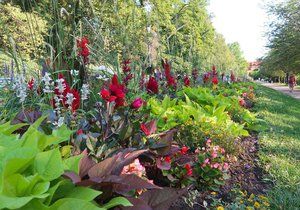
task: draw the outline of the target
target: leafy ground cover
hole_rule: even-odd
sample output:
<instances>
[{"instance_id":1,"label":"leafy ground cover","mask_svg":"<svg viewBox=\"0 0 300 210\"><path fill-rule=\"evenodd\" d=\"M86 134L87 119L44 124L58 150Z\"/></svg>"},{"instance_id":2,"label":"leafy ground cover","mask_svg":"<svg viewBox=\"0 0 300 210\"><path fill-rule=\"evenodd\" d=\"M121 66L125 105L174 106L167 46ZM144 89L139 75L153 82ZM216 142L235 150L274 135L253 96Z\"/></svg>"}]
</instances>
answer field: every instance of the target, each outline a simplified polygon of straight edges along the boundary
<instances>
[{"instance_id":1,"label":"leafy ground cover","mask_svg":"<svg viewBox=\"0 0 300 210\"><path fill-rule=\"evenodd\" d=\"M300 209L300 167L300 129L299 125L300 121L300 104L298 100L279 92L262 86L258 86L258 99L254 109L269 125L269 129L264 132L261 132L259 136L261 147L259 156L266 171L270 175L269 179L274 183L274 187L268 193L271 203L271 209Z\"/></svg>"}]
</instances>

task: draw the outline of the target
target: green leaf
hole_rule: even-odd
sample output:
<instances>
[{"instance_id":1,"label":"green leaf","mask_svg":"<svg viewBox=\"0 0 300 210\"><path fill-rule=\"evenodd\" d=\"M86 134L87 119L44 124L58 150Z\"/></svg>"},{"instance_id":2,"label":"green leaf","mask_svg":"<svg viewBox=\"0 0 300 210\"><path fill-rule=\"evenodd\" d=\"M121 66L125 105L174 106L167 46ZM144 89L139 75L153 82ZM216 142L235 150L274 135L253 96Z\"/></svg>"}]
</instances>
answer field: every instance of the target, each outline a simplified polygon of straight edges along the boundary
<instances>
[{"instance_id":1,"label":"green leaf","mask_svg":"<svg viewBox=\"0 0 300 210\"><path fill-rule=\"evenodd\" d=\"M103 192L97 191L95 190L90 188L84 187L75 187L67 193L64 197L67 198L74 198L81 199L87 201L91 201L101 194Z\"/></svg>"},{"instance_id":2,"label":"green leaf","mask_svg":"<svg viewBox=\"0 0 300 210\"><path fill-rule=\"evenodd\" d=\"M15 148L17 149L11 151L5 156L5 160L2 162L3 172L2 176L5 177L15 173L20 173L22 172L32 163L37 152L35 149L27 147L22 147L24 148Z\"/></svg>"},{"instance_id":3,"label":"green leaf","mask_svg":"<svg viewBox=\"0 0 300 210\"><path fill-rule=\"evenodd\" d=\"M64 170L60 152L58 148L45 152L38 153L34 162L34 171L40 175L45 181L50 181L55 179L59 177L63 174Z\"/></svg>"},{"instance_id":4,"label":"green leaf","mask_svg":"<svg viewBox=\"0 0 300 210\"><path fill-rule=\"evenodd\" d=\"M82 155L76 155L78 156L73 156L67 159L63 160L64 168L65 171L72 171L76 173L77 174L79 174L79 163L81 159L84 156Z\"/></svg>"},{"instance_id":5,"label":"green leaf","mask_svg":"<svg viewBox=\"0 0 300 210\"><path fill-rule=\"evenodd\" d=\"M35 195L24 197L9 197L4 195L0 195L0 209L8 208L9 209L16 209L20 208L25 205L30 201L35 198L41 198L39 199L45 198L49 195L47 194L43 194L41 195Z\"/></svg>"},{"instance_id":6,"label":"green leaf","mask_svg":"<svg viewBox=\"0 0 300 210\"><path fill-rule=\"evenodd\" d=\"M71 198L65 198L57 201L48 209L51 210L104 210L104 208L102 208L98 207L90 202L79 199Z\"/></svg>"},{"instance_id":7,"label":"green leaf","mask_svg":"<svg viewBox=\"0 0 300 210\"><path fill-rule=\"evenodd\" d=\"M102 206L102 208L107 209L108 209L121 205L126 207L127 206L133 206L126 198L122 197L118 197L111 199L109 202Z\"/></svg>"}]
</instances>

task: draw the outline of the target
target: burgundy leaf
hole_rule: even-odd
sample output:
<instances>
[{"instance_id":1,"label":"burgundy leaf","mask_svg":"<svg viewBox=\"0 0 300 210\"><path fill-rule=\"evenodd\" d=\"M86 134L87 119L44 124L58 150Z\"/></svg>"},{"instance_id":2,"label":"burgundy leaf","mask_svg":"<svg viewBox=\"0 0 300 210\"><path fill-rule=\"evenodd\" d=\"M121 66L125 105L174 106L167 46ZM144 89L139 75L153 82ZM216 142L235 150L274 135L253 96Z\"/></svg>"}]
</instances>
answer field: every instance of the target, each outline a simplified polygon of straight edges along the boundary
<instances>
[{"instance_id":1,"label":"burgundy leaf","mask_svg":"<svg viewBox=\"0 0 300 210\"><path fill-rule=\"evenodd\" d=\"M117 210L121 209L119 210L153 210L146 202L138 198L134 198L129 197L125 198L128 199L133 206L129 207L123 207L123 206L116 208Z\"/></svg>"},{"instance_id":2,"label":"burgundy leaf","mask_svg":"<svg viewBox=\"0 0 300 210\"><path fill-rule=\"evenodd\" d=\"M130 191L132 190L147 189L161 189L161 188L151 183L149 180L145 179L142 178L134 174L124 174L120 176L122 180L121 179L121 183L116 183L113 188L114 190L114 192L121 194L125 194Z\"/></svg>"},{"instance_id":3,"label":"burgundy leaf","mask_svg":"<svg viewBox=\"0 0 300 210\"><path fill-rule=\"evenodd\" d=\"M86 150L83 153L84 155L82 159L80 160L79 167L79 176L82 177L86 176L91 168L96 164L95 161L94 161L89 157L88 156Z\"/></svg>"},{"instance_id":4,"label":"burgundy leaf","mask_svg":"<svg viewBox=\"0 0 300 210\"><path fill-rule=\"evenodd\" d=\"M76 174L76 173L72 171L68 171L64 173L63 176L64 177L69 179L75 184L81 181L81 177Z\"/></svg>"},{"instance_id":5,"label":"burgundy leaf","mask_svg":"<svg viewBox=\"0 0 300 210\"><path fill-rule=\"evenodd\" d=\"M124 152L120 154L115 166L111 172L112 175L120 175L124 167L132 163L137 158L142 154L143 154L148 150L139 150L128 153L124 153Z\"/></svg>"},{"instance_id":6,"label":"burgundy leaf","mask_svg":"<svg viewBox=\"0 0 300 210\"><path fill-rule=\"evenodd\" d=\"M157 128L157 124L156 120L153 120L147 123L146 124L147 129L149 130L150 134L154 134L156 132Z\"/></svg>"},{"instance_id":7,"label":"burgundy leaf","mask_svg":"<svg viewBox=\"0 0 300 210\"><path fill-rule=\"evenodd\" d=\"M99 178L104 177L111 174L112 170L115 168L116 162L118 158L118 155L116 155L112 157L106 159L101 162L98 163L91 168L89 169L88 174L90 178L96 177Z\"/></svg>"},{"instance_id":8,"label":"burgundy leaf","mask_svg":"<svg viewBox=\"0 0 300 210\"><path fill-rule=\"evenodd\" d=\"M139 198L145 201L150 206L151 206L153 210L165 210L169 209L173 202L175 201L181 196L187 192L188 188L181 189L167 188L162 188L164 189L159 189L149 190L143 193Z\"/></svg>"}]
</instances>

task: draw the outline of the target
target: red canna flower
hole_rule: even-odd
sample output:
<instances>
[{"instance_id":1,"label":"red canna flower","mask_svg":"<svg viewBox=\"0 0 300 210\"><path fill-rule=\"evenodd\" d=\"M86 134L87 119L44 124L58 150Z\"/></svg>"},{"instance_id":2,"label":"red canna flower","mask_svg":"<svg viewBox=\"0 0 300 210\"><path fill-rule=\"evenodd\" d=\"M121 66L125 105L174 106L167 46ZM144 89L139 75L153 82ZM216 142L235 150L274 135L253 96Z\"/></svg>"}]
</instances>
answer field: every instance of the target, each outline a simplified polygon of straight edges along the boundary
<instances>
[{"instance_id":1,"label":"red canna flower","mask_svg":"<svg viewBox=\"0 0 300 210\"><path fill-rule=\"evenodd\" d=\"M137 98L132 102L131 107L133 109L138 109L143 105L144 101L140 98Z\"/></svg>"},{"instance_id":2,"label":"red canna flower","mask_svg":"<svg viewBox=\"0 0 300 210\"><path fill-rule=\"evenodd\" d=\"M186 164L185 166L186 172L187 170L186 175L188 176L192 176L193 172L191 167L190 164Z\"/></svg>"},{"instance_id":3,"label":"red canna flower","mask_svg":"<svg viewBox=\"0 0 300 210\"><path fill-rule=\"evenodd\" d=\"M28 86L27 84L29 90L33 90L34 84L34 78L30 78L32 79L28 82Z\"/></svg>"},{"instance_id":4,"label":"red canna flower","mask_svg":"<svg viewBox=\"0 0 300 210\"><path fill-rule=\"evenodd\" d=\"M147 85L147 89L148 93L155 94L159 93L158 92L158 84L154 77L150 77L150 78Z\"/></svg>"},{"instance_id":5,"label":"red canna flower","mask_svg":"<svg viewBox=\"0 0 300 210\"><path fill-rule=\"evenodd\" d=\"M140 126L141 129L147 137L148 136L151 134L150 132L144 123L143 122Z\"/></svg>"},{"instance_id":6,"label":"red canna flower","mask_svg":"<svg viewBox=\"0 0 300 210\"><path fill-rule=\"evenodd\" d=\"M190 80L188 76L185 76L184 79L184 84L186 87L190 86Z\"/></svg>"},{"instance_id":7,"label":"red canna flower","mask_svg":"<svg viewBox=\"0 0 300 210\"><path fill-rule=\"evenodd\" d=\"M205 73L203 76L203 82L206 83L210 80L210 73Z\"/></svg>"},{"instance_id":8,"label":"red canna flower","mask_svg":"<svg viewBox=\"0 0 300 210\"><path fill-rule=\"evenodd\" d=\"M212 74L213 76L217 76L216 66L214 64L212 67Z\"/></svg>"},{"instance_id":9,"label":"red canna flower","mask_svg":"<svg viewBox=\"0 0 300 210\"><path fill-rule=\"evenodd\" d=\"M117 75L114 75L109 86L109 90L105 88L102 89L100 93L100 94L102 98L103 99L108 102L112 102L114 101L116 103L115 108L126 105L125 104L125 89L124 85L120 84L119 84Z\"/></svg>"},{"instance_id":10,"label":"red canna flower","mask_svg":"<svg viewBox=\"0 0 300 210\"><path fill-rule=\"evenodd\" d=\"M212 79L212 83L215 85L217 85L219 82L217 77L215 75Z\"/></svg>"}]
</instances>

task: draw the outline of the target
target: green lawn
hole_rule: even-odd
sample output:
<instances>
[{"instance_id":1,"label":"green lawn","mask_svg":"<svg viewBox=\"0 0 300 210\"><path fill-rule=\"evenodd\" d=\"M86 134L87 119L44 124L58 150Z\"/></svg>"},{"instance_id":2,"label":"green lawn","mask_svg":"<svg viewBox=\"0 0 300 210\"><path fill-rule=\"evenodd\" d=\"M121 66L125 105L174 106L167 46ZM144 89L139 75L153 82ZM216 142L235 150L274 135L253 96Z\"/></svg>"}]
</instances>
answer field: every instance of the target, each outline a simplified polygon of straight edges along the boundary
<instances>
[{"instance_id":1,"label":"green lawn","mask_svg":"<svg viewBox=\"0 0 300 210\"><path fill-rule=\"evenodd\" d=\"M269 196L272 204L271 209L285 209L289 210L300 209L300 100L298 100L266 87L258 86L258 96L257 103L254 109L269 125L269 129L267 131L260 133L260 145L261 143L260 158L263 166L270 176L265 178L271 179L274 183L274 187L269 192Z\"/></svg>"}]
</instances>

